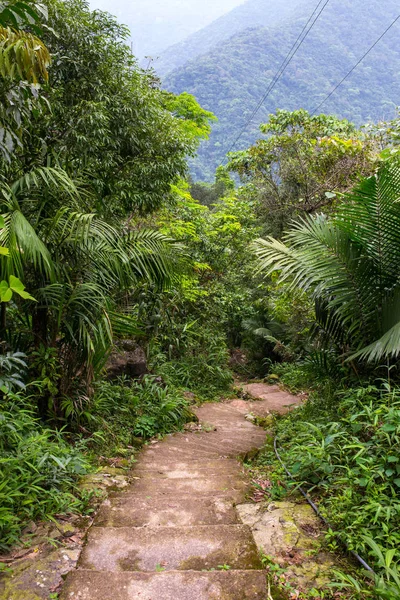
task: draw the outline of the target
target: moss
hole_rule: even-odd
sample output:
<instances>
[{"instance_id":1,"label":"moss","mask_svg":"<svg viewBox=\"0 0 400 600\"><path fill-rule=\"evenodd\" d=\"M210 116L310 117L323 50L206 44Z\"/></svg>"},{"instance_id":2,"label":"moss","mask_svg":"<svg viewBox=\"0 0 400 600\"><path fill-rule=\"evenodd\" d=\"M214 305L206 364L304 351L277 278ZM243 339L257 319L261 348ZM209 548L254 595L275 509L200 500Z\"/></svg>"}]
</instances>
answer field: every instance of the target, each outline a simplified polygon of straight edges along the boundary
<instances>
[{"instance_id":1,"label":"moss","mask_svg":"<svg viewBox=\"0 0 400 600\"><path fill-rule=\"evenodd\" d=\"M0 590L0 600L43 600L44 596L43 595L39 595L31 590L23 589L19 589L15 586L12 581L5 581L5 587Z\"/></svg>"}]
</instances>

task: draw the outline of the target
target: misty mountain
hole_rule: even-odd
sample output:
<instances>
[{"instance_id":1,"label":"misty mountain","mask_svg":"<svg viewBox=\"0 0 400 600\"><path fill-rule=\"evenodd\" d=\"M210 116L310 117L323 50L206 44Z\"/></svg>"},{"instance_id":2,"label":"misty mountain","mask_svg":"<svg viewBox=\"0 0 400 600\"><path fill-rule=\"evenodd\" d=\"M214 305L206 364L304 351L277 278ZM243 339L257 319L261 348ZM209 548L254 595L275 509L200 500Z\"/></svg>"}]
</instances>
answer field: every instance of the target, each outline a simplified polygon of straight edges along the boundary
<instances>
[{"instance_id":1,"label":"misty mountain","mask_svg":"<svg viewBox=\"0 0 400 600\"><path fill-rule=\"evenodd\" d=\"M222 16L204 28L178 43L165 50L155 62L154 67L157 73L163 77L175 69L194 59L198 56L206 53L219 43L229 38L238 32L247 28L263 26L271 27L283 22L289 17L293 16L299 7L310 4L310 0L248 0L245 3L235 8L227 14ZM315 0L312 1L315 6Z\"/></svg>"},{"instance_id":2,"label":"misty mountain","mask_svg":"<svg viewBox=\"0 0 400 600\"><path fill-rule=\"evenodd\" d=\"M195 95L203 107L214 112L219 119L208 142L203 143L193 169L194 177L201 179L212 179L216 166L224 161L224 156L266 90L311 13L310 4L297 7L293 16L275 27L257 27L241 31L170 73L163 82L166 88L176 93L187 91ZM302 108L313 111L399 13L398 0L332 0L314 27L269 97L234 149L245 148L256 139L259 123L267 121L269 113L281 108L292 110ZM335 94L318 111L345 117L360 125L368 121L392 118L400 101L400 23L397 23L379 43ZM249 0L247 7L258 7L261 0ZM219 20L220 29L224 18Z\"/></svg>"},{"instance_id":3,"label":"misty mountain","mask_svg":"<svg viewBox=\"0 0 400 600\"><path fill-rule=\"evenodd\" d=\"M120 23L124 23L130 28L133 51L140 61L145 56L149 55L155 58L158 54L170 46L184 39L191 34L204 27L242 2L242 0L109 0L90 0L90 8L95 9L100 9L115 15Z\"/></svg>"}]
</instances>

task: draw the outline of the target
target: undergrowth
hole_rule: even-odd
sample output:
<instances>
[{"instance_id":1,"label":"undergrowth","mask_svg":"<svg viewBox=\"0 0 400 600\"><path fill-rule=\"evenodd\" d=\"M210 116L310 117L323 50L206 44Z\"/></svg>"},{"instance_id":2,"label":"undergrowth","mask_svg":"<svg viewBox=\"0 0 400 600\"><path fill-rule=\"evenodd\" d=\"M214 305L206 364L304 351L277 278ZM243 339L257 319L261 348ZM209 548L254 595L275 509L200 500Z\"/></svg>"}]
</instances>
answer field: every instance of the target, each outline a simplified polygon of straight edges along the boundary
<instances>
[{"instance_id":1,"label":"undergrowth","mask_svg":"<svg viewBox=\"0 0 400 600\"><path fill-rule=\"evenodd\" d=\"M74 446L69 445L62 433L41 425L31 409L26 407L26 399L22 395L8 394L2 401L0 417L0 548L4 549L16 543L22 527L32 520L43 519L55 514L65 512L81 512L87 505L89 495L77 487L78 478L92 469L84 453L86 443L81 439L76 439Z\"/></svg>"},{"instance_id":2,"label":"undergrowth","mask_svg":"<svg viewBox=\"0 0 400 600\"><path fill-rule=\"evenodd\" d=\"M229 353L224 339L218 335L213 335L207 330L200 334L191 334L190 338L181 343L179 351L169 353L153 344L151 365L153 369L172 387L183 388L193 392L200 400L208 400L216 398L229 391L233 380L233 375L229 365Z\"/></svg>"},{"instance_id":3,"label":"undergrowth","mask_svg":"<svg viewBox=\"0 0 400 600\"><path fill-rule=\"evenodd\" d=\"M108 453L116 453L121 446L125 447L135 443L135 438L141 438L146 439L171 432L181 428L184 424L192 419L194 415L190 412L188 403L180 391L167 385L160 383L159 378L147 374L140 380L132 380L124 377L112 382L103 381L97 384L91 407L91 418L88 425L97 434L93 441L95 445Z\"/></svg>"},{"instance_id":4,"label":"undergrowth","mask_svg":"<svg viewBox=\"0 0 400 600\"><path fill-rule=\"evenodd\" d=\"M3 395L0 416L0 548L4 550L16 544L22 528L31 521L48 519L57 514L86 512L90 507L91 493L84 490L79 484L79 478L97 468L99 457L125 456L130 452L133 456L135 442L180 429L184 423L192 419L187 402L181 393L161 383L153 376L145 376L141 381L123 379L113 382L103 381L96 384L95 394L90 402L90 409L68 415L72 424L69 429L56 429L41 423L34 409L36 396L31 398L26 391Z\"/></svg>"},{"instance_id":5,"label":"undergrowth","mask_svg":"<svg viewBox=\"0 0 400 600\"><path fill-rule=\"evenodd\" d=\"M398 526L400 521L400 388L384 384L377 386L365 384L346 389L328 376L322 379L314 372L300 365L281 366L277 369L283 382L294 391L314 388L305 404L286 415L277 419L275 432L282 458L296 481L286 483L289 489L301 483L319 505L321 511L331 525L327 533L327 543L331 549L342 548L342 542L363 556L377 573L373 586L340 573L338 587L350 589L354 598L375 598L394 599L400 597L399 561L400 531ZM276 463L276 471L271 492L277 497L287 494L280 482L284 475L271 447L267 446L264 452L257 460L259 465Z\"/></svg>"}]
</instances>

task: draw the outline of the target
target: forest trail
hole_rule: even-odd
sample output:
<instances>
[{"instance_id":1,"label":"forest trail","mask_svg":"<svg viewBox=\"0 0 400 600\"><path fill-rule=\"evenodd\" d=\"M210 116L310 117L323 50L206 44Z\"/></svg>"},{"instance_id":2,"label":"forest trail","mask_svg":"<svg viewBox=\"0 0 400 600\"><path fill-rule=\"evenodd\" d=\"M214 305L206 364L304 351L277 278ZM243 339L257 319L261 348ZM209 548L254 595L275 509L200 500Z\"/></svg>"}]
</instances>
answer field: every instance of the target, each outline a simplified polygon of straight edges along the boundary
<instances>
[{"instance_id":1,"label":"forest trail","mask_svg":"<svg viewBox=\"0 0 400 600\"><path fill-rule=\"evenodd\" d=\"M249 413L262 417L273 411L285 412L289 405L298 403L300 399L281 391L277 386L253 384L244 388L256 399L249 401L238 399L226 402L205 404L195 411L203 428L202 432L180 433L166 436L162 441L152 443L142 451L133 473L135 480L126 491L114 495L103 504L91 529L76 570L69 574L61 596L63 600L266 600L266 578L250 528L242 524L234 506L243 502L250 487L250 482L237 458L264 445L267 432L244 418Z\"/></svg>"}]
</instances>

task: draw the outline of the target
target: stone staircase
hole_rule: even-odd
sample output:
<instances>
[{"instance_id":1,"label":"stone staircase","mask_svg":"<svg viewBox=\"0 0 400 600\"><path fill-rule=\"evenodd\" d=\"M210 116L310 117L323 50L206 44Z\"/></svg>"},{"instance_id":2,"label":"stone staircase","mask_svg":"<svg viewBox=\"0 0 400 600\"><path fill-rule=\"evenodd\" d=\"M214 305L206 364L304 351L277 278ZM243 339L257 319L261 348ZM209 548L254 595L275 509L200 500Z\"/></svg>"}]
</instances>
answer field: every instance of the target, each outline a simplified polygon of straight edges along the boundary
<instances>
[{"instance_id":1,"label":"stone staircase","mask_svg":"<svg viewBox=\"0 0 400 600\"><path fill-rule=\"evenodd\" d=\"M208 424L209 432L175 434L149 446L141 453L134 472L135 481L127 490L110 497L102 506L91 529L76 570L69 574L61 595L63 600L266 600L266 578L250 528L242 524L234 507L244 500L250 485L243 468L236 458L262 446L265 441L265 431L245 419L245 414L266 415L271 410L285 411L288 405L298 403L299 399L280 391L276 386L265 386L257 392L262 399L258 401L235 400L230 402L206 404L196 410L200 422Z\"/></svg>"}]
</instances>

